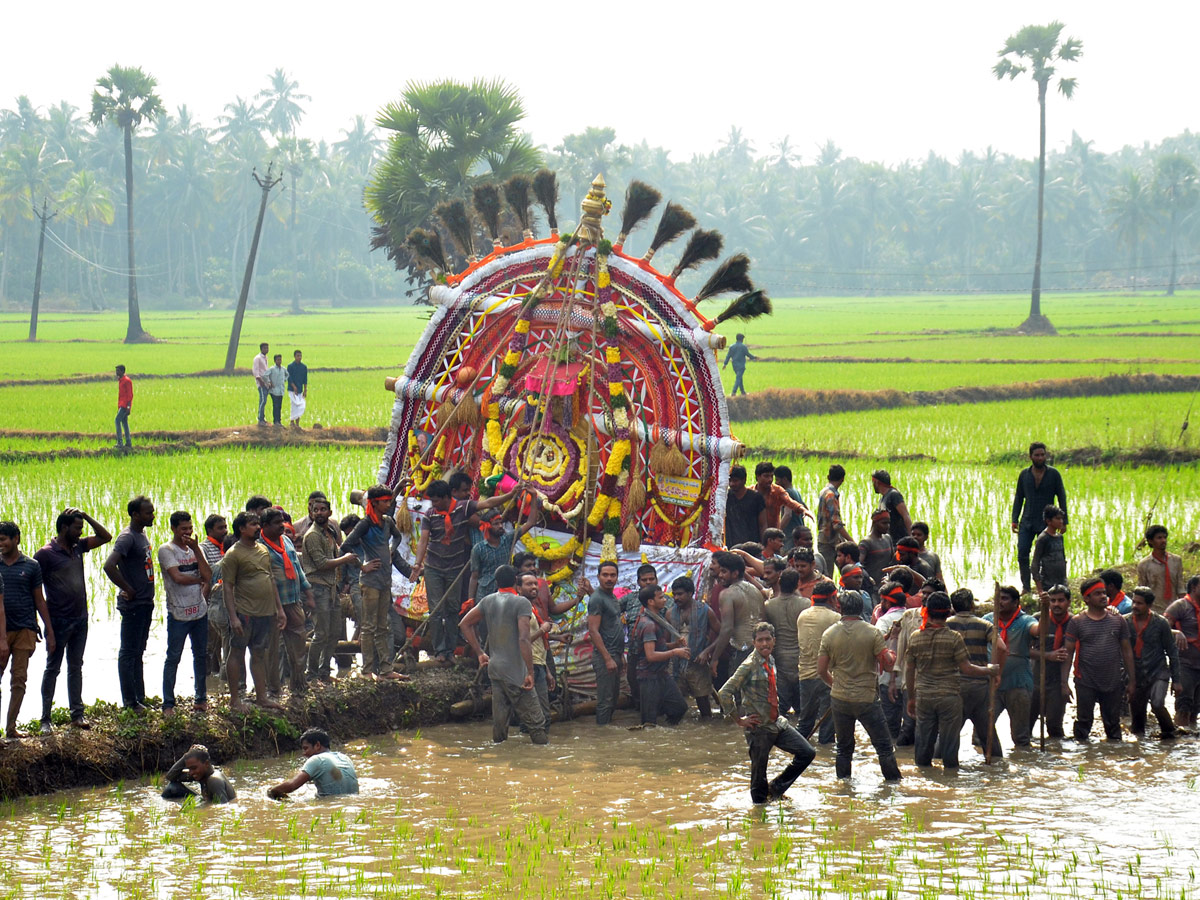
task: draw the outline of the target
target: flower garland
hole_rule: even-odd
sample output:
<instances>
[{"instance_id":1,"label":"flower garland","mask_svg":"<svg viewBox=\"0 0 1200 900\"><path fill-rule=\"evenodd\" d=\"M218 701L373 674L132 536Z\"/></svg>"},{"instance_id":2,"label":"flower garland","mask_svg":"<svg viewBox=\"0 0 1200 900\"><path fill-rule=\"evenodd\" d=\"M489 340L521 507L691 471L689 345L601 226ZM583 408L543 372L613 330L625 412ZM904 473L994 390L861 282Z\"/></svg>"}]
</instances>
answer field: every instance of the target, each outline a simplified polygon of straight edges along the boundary
<instances>
[{"instance_id":1,"label":"flower garland","mask_svg":"<svg viewBox=\"0 0 1200 900\"><path fill-rule=\"evenodd\" d=\"M706 505L711 488L706 487L694 502L690 511L683 519L677 521L670 516L662 506L664 502L658 489L656 480L651 473L648 483L648 496L651 507L663 522L673 528L681 530L691 525L698 519Z\"/></svg>"},{"instance_id":2,"label":"flower garland","mask_svg":"<svg viewBox=\"0 0 1200 900\"><path fill-rule=\"evenodd\" d=\"M616 538L621 532L621 509L631 467L631 435L628 411L629 402L625 392L621 367L621 352L616 340L618 329L615 305L612 300L611 276L608 267L608 257L611 251L611 243L605 239L596 248L596 299L604 317L603 328L606 342L605 355L609 402L615 425L611 450L604 471L598 483L598 492L587 520L592 527L604 526L600 560L608 561L617 559Z\"/></svg>"},{"instance_id":3,"label":"flower garland","mask_svg":"<svg viewBox=\"0 0 1200 900\"><path fill-rule=\"evenodd\" d=\"M540 559L554 561L566 559L574 555L580 544L578 536L574 534L567 543L556 547L548 547L537 541L527 532L520 537L525 548Z\"/></svg>"},{"instance_id":4,"label":"flower garland","mask_svg":"<svg viewBox=\"0 0 1200 900\"><path fill-rule=\"evenodd\" d=\"M447 436L444 432L439 439L429 462L422 462L415 429L409 432L408 441L408 461L414 487L419 491L423 493L432 481L440 477L447 446Z\"/></svg>"}]
</instances>

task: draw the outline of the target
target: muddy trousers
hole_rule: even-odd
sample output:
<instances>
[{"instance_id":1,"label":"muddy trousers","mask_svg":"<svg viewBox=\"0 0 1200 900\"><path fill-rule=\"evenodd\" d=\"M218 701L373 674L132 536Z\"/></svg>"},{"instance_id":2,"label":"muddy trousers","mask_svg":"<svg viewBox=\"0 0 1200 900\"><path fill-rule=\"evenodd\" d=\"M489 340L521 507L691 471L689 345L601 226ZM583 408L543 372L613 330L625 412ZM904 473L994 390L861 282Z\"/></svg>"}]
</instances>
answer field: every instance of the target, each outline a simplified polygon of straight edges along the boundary
<instances>
[{"instance_id":1,"label":"muddy trousers","mask_svg":"<svg viewBox=\"0 0 1200 900\"><path fill-rule=\"evenodd\" d=\"M312 583L312 589L315 605L312 615L314 626L314 631L307 658L306 676L310 681L317 678L328 679L331 671L330 663L336 647L335 621L340 613L340 605L334 588L330 585Z\"/></svg>"},{"instance_id":2,"label":"muddy trousers","mask_svg":"<svg viewBox=\"0 0 1200 900\"><path fill-rule=\"evenodd\" d=\"M1030 559L1033 546L1038 536L1045 527L1039 515L1039 520L1032 522L1021 522L1018 531L1018 546L1017 550L1019 570L1023 593L1028 593L1031 588L1031 570Z\"/></svg>"},{"instance_id":3,"label":"muddy trousers","mask_svg":"<svg viewBox=\"0 0 1200 900\"><path fill-rule=\"evenodd\" d=\"M669 725L677 725L685 714L688 708L673 678L665 673L661 675L644 678L635 677L631 680L639 682L639 699L642 724L656 725L661 714Z\"/></svg>"},{"instance_id":4,"label":"muddy trousers","mask_svg":"<svg viewBox=\"0 0 1200 900\"><path fill-rule=\"evenodd\" d=\"M1161 737L1174 737L1175 727L1166 705L1166 697L1169 684L1168 678L1151 681L1143 681L1139 680L1136 684L1134 696L1130 704L1131 731L1138 735L1144 734L1147 715L1147 705L1149 705L1159 724Z\"/></svg>"},{"instance_id":5,"label":"muddy trousers","mask_svg":"<svg viewBox=\"0 0 1200 900\"><path fill-rule=\"evenodd\" d=\"M542 708L534 690L525 690L522 686L492 677L493 740L498 743L507 740L510 720L514 713L521 724L530 734L532 742L536 744L548 744L548 734Z\"/></svg>"},{"instance_id":6,"label":"muddy trousers","mask_svg":"<svg viewBox=\"0 0 1200 900\"><path fill-rule=\"evenodd\" d=\"M294 602L282 606L286 622L282 632L272 628L268 651L267 672L268 689L277 694L281 689L283 677L287 675L289 688L295 692L303 692L307 687L305 676L305 617L302 603Z\"/></svg>"},{"instance_id":7,"label":"muddy trousers","mask_svg":"<svg viewBox=\"0 0 1200 900\"><path fill-rule=\"evenodd\" d=\"M67 662L67 689L70 714L73 721L84 718L84 706L82 698L82 672L84 651L86 646L88 630L88 618L86 614L78 617L51 620L56 642L55 650L48 657L42 681L42 722L50 723L55 691L64 656Z\"/></svg>"},{"instance_id":8,"label":"muddy trousers","mask_svg":"<svg viewBox=\"0 0 1200 900\"><path fill-rule=\"evenodd\" d=\"M941 759L945 769L958 769L960 736L963 721L961 696L956 695L917 700L914 751L914 761L919 766L930 766L935 755Z\"/></svg>"},{"instance_id":9,"label":"muddy trousers","mask_svg":"<svg viewBox=\"0 0 1200 900\"><path fill-rule=\"evenodd\" d=\"M841 778L850 777L855 743L855 727L857 722L862 724L878 755L880 767L885 779L890 781L899 780L901 775L896 759L891 736L878 698L871 702L853 702L832 698L831 706L836 735L836 777Z\"/></svg>"},{"instance_id":10,"label":"muddy trousers","mask_svg":"<svg viewBox=\"0 0 1200 900\"><path fill-rule=\"evenodd\" d=\"M1008 712L1010 724L1010 735L1016 748L1029 749L1031 742L1030 712L1032 704L1032 691L1022 688L997 690L995 712L997 718L1003 710Z\"/></svg>"},{"instance_id":11,"label":"muddy trousers","mask_svg":"<svg viewBox=\"0 0 1200 900\"><path fill-rule=\"evenodd\" d=\"M613 657L617 665L615 671L608 671L599 653L593 653L593 668L595 676L597 693L596 714L596 725L607 725L611 720L619 698L621 675L623 664L623 655L619 650Z\"/></svg>"},{"instance_id":12,"label":"muddy trousers","mask_svg":"<svg viewBox=\"0 0 1200 900\"><path fill-rule=\"evenodd\" d=\"M1045 717L1047 737L1059 739L1064 736L1063 723L1066 707L1066 700L1061 688L1061 682L1057 675L1046 678L1046 702ZM1039 728L1038 721L1041 709L1040 690L1035 677L1035 688L1031 696L1030 719L1031 734L1036 734Z\"/></svg>"},{"instance_id":13,"label":"muddy trousers","mask_svg":"<svg viewBox=\"0 0 1200 900\"><path fill-rule=\"evenodd\" d=\"M1102 692L1082 683L1077 678L1075 682L1076 706L1076 717L1073 732L1075 740L1082 742L1089 740L1094 720L1095 707L1098 703L1107 741L1121 741L1120 716L1124 688L1119 685L1111 691Z\"/></svg>"},{"instance_id":14,"label":"muddy trousers","mask_svg":"<svg viewBox=\"0 0 1200 900\"><path fill-rule=\"evenodd\" d=\"M1195 725L1200 707L1200 670L1182 663L1181 668L1182 693L1176 698L1175 707L1176 712L1175 725L1186 727Z\"/></svg>"},{"instance_id":15,"label":"muddy trousers","mask_svg":"<svg viewBox=\"0 0 1200 900\"><path fill-rule=\"evenodd\" d=\"M989 699L990 689L988 680L962 678L960 682L960 694L963 708L962 712L964 721L970 721L973 725L973 737L978 746L983 747L989 730ZM999 741L993 729L991 758L1003 758L1003 752Z\"/></svg>"},{"instance_id":16,"label":"muddy trousers","mask_svg":"<svg viewBox=\"0 0 1200 900\"><path fill-rule=\"evenodd\" d=\"M6 632L9 646L9 653L0 657L0 678L5 668L11 665L10 676L10 697L7 718L7 733L11 736L15 736L20 711L26 690L28 663L37 645L37 634L32 628Z\"/></svg>"},{"instance_id":17,"label":"muddy trousers","mask_svg":"<svg viewBox=\"0 0 1200 900\"><path fill-rule=\"evenodd\" d=\"M751 772L751 800L757 804L782 797L814 759L816 752L810 743L793 727L781 718L777 722L782 727L777 731L761 728L748 729L745 735L747 741ZM767 771L771 750L775 747L785 753L791 753L793 758L776 778L768 782Z\"/></svg>"},{"instance_id":18,"label":"muddy trousers","mask_svg":"<svg viewBox=\"0 0 1200 900\"><path fill-rule=\"evenodd\" d=\"M367 675L375 674L384 675L390 673L393 669L389 647L390 627L388 619L388 607L392 604L390 592L367 586L362 584L361 589L363 609L361 621L360 639L362 656L362 672Z\"/></svg>"}]
</instances>

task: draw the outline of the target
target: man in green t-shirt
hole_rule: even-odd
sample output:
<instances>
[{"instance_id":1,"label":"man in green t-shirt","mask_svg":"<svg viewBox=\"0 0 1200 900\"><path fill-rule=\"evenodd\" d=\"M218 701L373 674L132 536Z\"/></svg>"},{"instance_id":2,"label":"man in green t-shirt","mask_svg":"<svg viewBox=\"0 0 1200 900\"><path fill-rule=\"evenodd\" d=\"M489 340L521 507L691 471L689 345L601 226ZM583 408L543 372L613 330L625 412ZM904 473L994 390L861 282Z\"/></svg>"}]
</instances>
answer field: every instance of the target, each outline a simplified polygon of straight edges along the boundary
<instances>
[{"instance_id":1,"label":"man in green t-shirt","mask_svg":"<svg viewBox=\"0 0 1200 900\"><path fill-rule=\"evenodd\" d=\"M861 721L876 750L885 781L898 781L902 777L895 758L891 736L877 695L876 662L889 670L893 662L885 648L884 635L862 619L863 598L860 593L843 592L838 596L842 617L822 635L818 657L818 675L831 689L831 708L836 738L836 773L838 778L850 777L855 738L855 724Z\"/></svg>"}]
</instances>

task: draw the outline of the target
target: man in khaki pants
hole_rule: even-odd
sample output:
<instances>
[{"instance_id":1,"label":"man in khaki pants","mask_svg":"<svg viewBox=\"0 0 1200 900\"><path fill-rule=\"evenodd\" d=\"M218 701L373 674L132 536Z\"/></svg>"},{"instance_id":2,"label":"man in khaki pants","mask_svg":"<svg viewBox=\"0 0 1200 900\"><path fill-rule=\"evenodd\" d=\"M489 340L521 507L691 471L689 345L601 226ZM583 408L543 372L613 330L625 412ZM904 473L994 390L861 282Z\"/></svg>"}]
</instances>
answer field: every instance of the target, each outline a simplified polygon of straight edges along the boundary
<instances>
[{"instance_id":1,"label":"man in khaki pants","mask_svg":"<svg viewBox=\"0 0 1200 900\"><path fill-rule=\"evenodd\" d=\"M40 564L19 550L20 529L14 522L0 522L0 632L0 676L11 659L10 696L5 734L9 739L18 737L17 724L25 693L28 663L38 643L37 616L41 618L45 631L48 652L54 652L55 641L47 607L42 591L42 576Z\"/></svg>"}]
</instances>

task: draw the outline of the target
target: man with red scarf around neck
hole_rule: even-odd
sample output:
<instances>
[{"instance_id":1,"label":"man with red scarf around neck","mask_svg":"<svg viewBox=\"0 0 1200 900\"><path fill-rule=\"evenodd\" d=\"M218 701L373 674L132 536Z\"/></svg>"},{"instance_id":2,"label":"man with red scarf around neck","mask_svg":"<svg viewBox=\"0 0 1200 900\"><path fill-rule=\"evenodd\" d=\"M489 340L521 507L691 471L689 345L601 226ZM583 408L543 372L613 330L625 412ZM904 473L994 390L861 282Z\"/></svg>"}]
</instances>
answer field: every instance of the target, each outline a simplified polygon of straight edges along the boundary
<instances>
[{"instance_id":1,"label":"man with red scarf around neck","mask_svg":"<svg viewBox=\"0 0 1200 900\"><path fill-rule=\"evenodd\" d=\"M1109 596L1104 581L1099 578L1090 578L1080 585L1087 610L1073 617L1068 627L1064 644L1069 660L1074 659L1075 686L1077 699L1074 738L1080 742L1088 742L1094 718L1094 707L1099 704L1107 741L1121 741L1120 718L1123 668L1127 682L1124 691L1131 700L1137 688L1129 626L1124 618L1109 609ZM1068 681L1069 667L1063 666L1060 683L1065 697L1071 697Z\"/></svg>"},{"instance_id":2,"label":"man with red scarf around neck","mask_svg":"<svg viewBox=\"0 0 1200 900\"><path fill-rule=\"evenodd\" d=\"M1071 595L1070 588L1064 584L1051 586L1047 594L1048 608L1048 624L1047 633L1039 636L1038 645L1030 649L1030 657L1035 660L1034 671L1035 691L1032 700L1030 716L1030 728L1034 728L1041 713L1040 678L1040 665L1046 665L1045 688L1046 701L1045 724L1047 736L1054 739L1064 738L1063 719L1066 707L1066 696L1061 692L1062 666L1068 659L1064 644L1068 625L1071 619L1070 607Z\"/></svg>"},{"instance_id":3,"label":"man with red scarf around neck","mask_svg":"<svg viewBox=\"0 0 1200 900\"><path fill-rule=\"evenodd\" d=\"M1152 611L1155 601L1153 591L1144 586L1138 586L1131 592L1132 612L1125 617L1130 630L1136 679L1136 690L1130 702L1131 732L1140 738L1145 732L1147 703L1160 724L1160 739L1169 740L1175 737L1175 726L1166 707L1166 694L1169 683L1177 696L1182 692L1179 657L1171 627L1164 617Z\"/></svg>"},{"instance_id":4,"label":"man with red scarf around neck","mask_svg":"<svg viewBox=\"0 0 1200 900\"><path fill-rule=\"evenodd\" d=\"M274 632L268 655L268 681L273 686L277 686L280 670L279 650L286 652L290 690L294 694L304 694L307 690L306 672L305 609L315 610L315 603L310 584L301 566L293 544L286 531L287 524L284 513L278 506L264 511L260 517L260 541L269 551L278 595L286 621L283 632Z\"/></svg>"},{"instance_id":5,"label":"man with red scarf around neck","mask_svg":"<svg viewBox=\"0 0 1200 900\"><path fill-rule=\"evenodd\" d=\"M1137 566L1138 584L1148 587L1155 595L1154 612L1163 614L1167 607L1178 599L1184 596L1185 584L1181 557L1168 552L1166 548L1169 535L1167 528L1160 524L1152 524L1145 530L1145 540L1151 551L1149 555L1140 561Z\"/></svg>"},{"instance_id":6,"label":"man with red scarf around neck","mask_svg":"<svg viewBox=\"0 0 1200 900\"><path fill-rule=\"evenodd\" d=\"M993 623L997 630L999 640L1008 648L996 697L995 716L1007 709L1010 721L1010 732L1015 749L1030 749L1032 730L1030 724L1030 714L1034 684L1030 655L1032 639L1038 636L1039 623L1036 618L1025 613L1020 607L1020 591L1014 586L998 586L995 595L995 612L983 616L984 620Z\"/></svg>"},{"instance_id":7,"label":"man with red scarf around neck","mask_svg":"<svg viewBox=\"0 0 1200 900\"><path fill-rule=\"evenodd\" d=\"M779 711L777 673L772 653L775 641L774 627L769 622L758 622L753 631L753 652L746 657L717 694L724 715L744 729L751 763L751 798L755 805L781 798L814 759L817 752ZM769 782L766 777L768 760L773 747L792 755L793 759L777 777ZM743 715L739 715L736 697L740 692Z\"/></svg>"},{"instance_id":8,"label":"man with red scarf around neck","mask_svg":"<svg viewBox=\"0 0 1200 900\"><path fill-rule=\"evenodd\" d=\"M471 549L471 540L468 520L478 512L501 506L513 497L514 491L477 501L471 499L461 503L453 497L448 482L439 479L431 482L425 493L432 507L425 516L411 577L415 581L424 575L434 655L446 665L451 662L459 640L458 618L469 587L468 569Z\"/></svg>"},{"instance_id":9,"label":"man with red scarf around neck","mask_svg":"<svg viewBox=\"0 0 1200 900\"><path fill-rule=\"evenodd\" d=\"M1186 584L1187 592L1184 597L1172 603L1166 610L1165 617L1176 632L1176 645L1179 650L1181 667L1180 676L1182 691L1176 696L1176 708L1175 725L1183 727L1194 727L1197 720L1197 713L1200 708L1200 575L1193 575Z\"/></svg>"}]
</instances>

